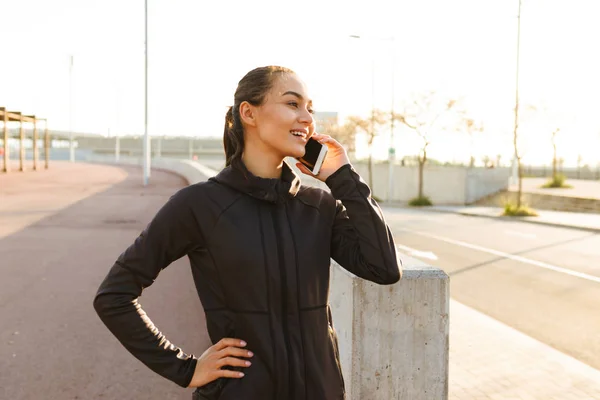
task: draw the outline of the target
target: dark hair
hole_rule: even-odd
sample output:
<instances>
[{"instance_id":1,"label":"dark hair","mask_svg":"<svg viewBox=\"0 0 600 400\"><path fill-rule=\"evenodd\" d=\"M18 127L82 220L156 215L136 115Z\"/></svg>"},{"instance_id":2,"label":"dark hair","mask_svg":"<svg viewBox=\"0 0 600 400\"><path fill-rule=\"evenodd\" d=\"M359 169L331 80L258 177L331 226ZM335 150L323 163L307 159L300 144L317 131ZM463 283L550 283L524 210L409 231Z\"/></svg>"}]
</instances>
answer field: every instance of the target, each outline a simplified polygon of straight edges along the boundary
<instances>
[{"instance_id":1,"label":"dark hair","mask_svg":"<svg viewBox=\"0 0 600 400\"><path fill-rule=\"evenodd\" d=\"M275 66L266 66L257 68L247 73L239 82L234 97L234 105L230 107L226 114L223 140L226 159L226 166L230 165L235 166L239 165L244 147L244 133L239 111L240 104L245 101L255 106L261 105L264 101L267 94L274 85L276 77L283 74L292 74L295 72L285 67Z\"/></svg>"}]
</instances>

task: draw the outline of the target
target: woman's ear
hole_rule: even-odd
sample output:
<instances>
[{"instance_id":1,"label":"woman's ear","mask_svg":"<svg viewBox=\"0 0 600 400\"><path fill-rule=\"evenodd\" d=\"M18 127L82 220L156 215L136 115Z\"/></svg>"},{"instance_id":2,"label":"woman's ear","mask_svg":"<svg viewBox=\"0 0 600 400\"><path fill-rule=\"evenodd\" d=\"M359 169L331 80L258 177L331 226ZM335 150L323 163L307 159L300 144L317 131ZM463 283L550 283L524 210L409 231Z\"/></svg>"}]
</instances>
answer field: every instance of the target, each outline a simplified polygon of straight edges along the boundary
<instances>
[{"instance_id":1,"label":"woman's ear","mask_svg":"<svg viewBox=\"0 0 600 400\"><path fill-rule=\"evenodd\" d=\"M240 104L239 109L239 113L242 121L245 125L252 126L256 126L256 107L252 105L249 102L245 101Z\"/></svg>"}]
</instances>

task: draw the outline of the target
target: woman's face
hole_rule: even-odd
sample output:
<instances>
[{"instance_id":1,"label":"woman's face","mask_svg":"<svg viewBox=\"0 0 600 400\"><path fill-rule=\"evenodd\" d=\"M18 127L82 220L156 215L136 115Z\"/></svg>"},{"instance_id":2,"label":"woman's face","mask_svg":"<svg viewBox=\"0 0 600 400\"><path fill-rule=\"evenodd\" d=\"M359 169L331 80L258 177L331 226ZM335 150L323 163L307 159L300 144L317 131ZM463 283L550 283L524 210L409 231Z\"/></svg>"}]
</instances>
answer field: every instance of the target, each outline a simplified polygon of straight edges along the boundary
<instances>
[{"instance_id":1,"label":"woman's face","mask_svg":"<svg viewBox=\"0 0 600 400\"><path fill-rule=\"evenodd\" d=\"M312 114L312 101L303 82L294 74L284 74L277 77L273 87L267 95L263 104L256 109L256 122L257 139L262 141L265 149L272 150L276 156L281 158L290 157L298 158L304 155L306 142L314 134L314 120Z\"/></svg>"}]
</instances>

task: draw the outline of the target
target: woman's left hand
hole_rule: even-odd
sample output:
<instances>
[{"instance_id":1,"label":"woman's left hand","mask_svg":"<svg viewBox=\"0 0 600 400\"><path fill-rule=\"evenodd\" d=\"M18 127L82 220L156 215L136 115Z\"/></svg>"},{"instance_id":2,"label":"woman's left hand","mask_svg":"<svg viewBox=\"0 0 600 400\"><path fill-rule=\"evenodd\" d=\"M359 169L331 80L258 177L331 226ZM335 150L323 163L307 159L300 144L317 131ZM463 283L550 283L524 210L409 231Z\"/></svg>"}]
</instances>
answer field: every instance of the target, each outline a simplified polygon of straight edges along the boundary
<instances>
[{"instance_id":1,"label":"woman's left hand","mask_svg":"<svg viewBox=\"0 0 600 400\"><path fill-rule=\"evenodd\" d=\"M326 135L314 133L311 137L320 143L328 147L328 152L322 165L318 175L313 175L302 163L297 163L296 165L303 173L316 178L317 179L324 182L328 177L338 170L342 166L350 163L347 153L343 146L329 135Z\"/></svg>"}]
</instances>

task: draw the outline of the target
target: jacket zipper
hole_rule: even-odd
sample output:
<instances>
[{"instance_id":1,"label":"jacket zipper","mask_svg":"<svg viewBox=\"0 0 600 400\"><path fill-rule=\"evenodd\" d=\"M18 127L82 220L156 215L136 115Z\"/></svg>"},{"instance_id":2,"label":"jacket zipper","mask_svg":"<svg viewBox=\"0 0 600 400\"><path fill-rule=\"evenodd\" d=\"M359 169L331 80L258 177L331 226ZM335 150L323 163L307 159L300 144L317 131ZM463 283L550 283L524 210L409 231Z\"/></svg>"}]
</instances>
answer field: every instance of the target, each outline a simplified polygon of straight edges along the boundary
<instances>
[{"instance_id":1,"label":"jacket zipper","mask_svg":"<svg viewBox=\"0 0 600 400\"><path fill-rule=\"evenodd\" d=\"M291 399L294 392L293 389L292 372L289 363L291 354L291 347L289 337L289 329L287 317L288 317L288 300L287 279L287 275L285 267L281 241L281 232L279 228L279 220L277 216L277 209L276 205L273 214L273 221L275 230L277 245L277 250L279 261L279 265L281 285L281 295L282 301L281 312L283 328L283 332L288 362L288 399Z\"/></svg>"}]
</instances>

